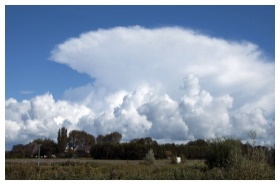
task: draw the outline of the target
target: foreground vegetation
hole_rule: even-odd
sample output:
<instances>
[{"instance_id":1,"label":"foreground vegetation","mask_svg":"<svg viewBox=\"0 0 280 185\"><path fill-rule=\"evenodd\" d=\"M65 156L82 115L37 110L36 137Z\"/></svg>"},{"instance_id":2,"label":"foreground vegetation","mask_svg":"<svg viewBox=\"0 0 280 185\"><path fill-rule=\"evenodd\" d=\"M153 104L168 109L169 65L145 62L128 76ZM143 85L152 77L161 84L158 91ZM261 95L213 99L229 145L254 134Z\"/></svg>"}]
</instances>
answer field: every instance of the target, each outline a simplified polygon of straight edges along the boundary
<instances>
[{"instance_id":1,"label":"foreground vegetation","mask_svg":"<svg viewBox=\"0 0 280 185\"><path fill-rule=\"evenodd\" d=\"M67 129L63 128L58 131L58 144L49 139L38 139L26 145L19 144L14 146L12 150L6 152L5 175L6 179L202 179L275 179L275 148L266 146L255 146L256 132L250 132L249 135L253 142L244 144L240 140L229 138L219 138L211 140L204 140L200 139L183 144L177 145L173 143L159 144L150 137L134 139L126 143L120 143L122 135L117 132L98 136L95 140L95 137L83 131L74 130L67 135ZM8 158L24 158L31 157L36 158L37 152L40 157L55 158L61 159L43 159L39 166L36 159L22 160L12 159L8 160ZM177 164L176 159L179 155L182 160L183 164Z\"/></svg>"},{"instance_id":2,"label":"foreground vegetation","mask_svg":"<svg viewBox=\"0 0 280 185\"><path fill-rule=\"evenodd\" d=\"M267 153L261 148L247 148L247 151L242 150L242 146L238 140L228 139L218 139L209 141L205 160L193 160L183 159L182 164L174 164L173 160L154 160L154 154L152 150L149 150L146 156L143 160L137 161L120 160L116 161L112 160L99 160L89 159L85 160L77 159L73 159L70 161L62 161L50 159L46 159L38 165L36 159L25 161L17 162L13 160L6 161L5 170L5 174L6 180L11 179L82 179L80 180L91 179L140 179L161 180L165 179L174 180L184 180L197 179L201 180L222 179L268 179L272 180L275 179L275 168L274 163L269 163L269 155L273 153Z\"/></svg>"},{"instance_id":3,"label":"foreground vegetation","mask_svg":"<svg viewBox=\"0 0 280 185\"><path fill-rule=\"evenodd\" d=\"M164 160L159 160L153 165L149 165L143 162L133 162L129 161L117 162L111 161L113 162L104 161L106 162L79 162L69 161L58 163L41 163L38 167L37 163L16 163L10 162L6 163L5 169L6 173L5 174L6 180L12 179L16 179L20 180L25 179L36 180L45 180L49 179L58 180L67 179L72 180L76 179L77 180L106 180L120 179L143 180L147 179L154 180L154 179L161 180L180 180L197 179L201 180L220 179L274 179L274 174L271 170L264 173L259 169L254 169L260 172L250 171L237 171L233 169L214 168L209 170L203 161L192 160L182 164L171 164L170 161Z\"/></svg>"}]
</instances>

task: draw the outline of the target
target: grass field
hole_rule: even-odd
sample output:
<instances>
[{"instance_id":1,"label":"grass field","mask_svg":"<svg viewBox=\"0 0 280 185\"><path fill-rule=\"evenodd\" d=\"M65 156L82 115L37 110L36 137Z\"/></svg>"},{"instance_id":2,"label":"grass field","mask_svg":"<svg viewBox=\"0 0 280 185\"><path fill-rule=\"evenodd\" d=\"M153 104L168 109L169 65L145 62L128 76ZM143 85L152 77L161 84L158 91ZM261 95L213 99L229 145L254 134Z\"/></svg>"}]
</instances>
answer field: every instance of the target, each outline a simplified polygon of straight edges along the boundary
<instances>
[{"instance_id":1,"label":"grass field","mask_svg":"<svg viewBox=\"0 0 280 185\"><path fill-rule=\"evenodd\" d=\"M232 172L225 169L219 168L208 169L203 160L186 160L186 162L182 164L171 164L171 160L156 160L155 165L149 165L140 160L104 160L82 159L41 159L38 167L38 160L34 159L6 159L5 166L5 180L22 179L28 179L32 180L34 179L41 180L45 179L60 180L64 179L75 180L115 180L119 179L136 180L186 180L197 179L201 180L218 179L259 179L258 176L246 176L234 175ZM274 174L269 176L260 176L260 179L274 179Z\"/></svg>"},{"instance_id":2,"label":"grass field","mask_svg":"<svg viewBox=\"0 0 280 185\"><path fill-rule=\"evenodd\" d=\"M39 159L40 164L46 165L45 164L63 163L67 162L67 163L71 162L78 163L92 163L111 164L128 164L126 163L133 164L139 164L143 162L143 160L103 160L87 158L70 159L68 158L63 158L59 159ZM38 164L38 159L30 158L20 158L16 159L5 159L6 164L21 163L34 163ZM190 165L198 163L204 163L204 160L188 160L183 164L188 165ZM170 164L170 160L156 160L155 165L161 165Z\"/></svg>"},{"instance_id":3,"label":"grass field","mask_svg":"<svg viewBox=\"0 0 280 185\"><path fill-rule=\"evenodd\" d=\"M201 179L201 176L197 176L205 166L203 161L199 160L190 160L183 164L170 164L170 160L156 160L155 165L148 165L140 160L104 160L82 159L41 159L38 167L38 160L34 159L6 159L5 170L5 176L6 180L19 179L93 179L144 179Z\"/></svg>"}]
</instances>

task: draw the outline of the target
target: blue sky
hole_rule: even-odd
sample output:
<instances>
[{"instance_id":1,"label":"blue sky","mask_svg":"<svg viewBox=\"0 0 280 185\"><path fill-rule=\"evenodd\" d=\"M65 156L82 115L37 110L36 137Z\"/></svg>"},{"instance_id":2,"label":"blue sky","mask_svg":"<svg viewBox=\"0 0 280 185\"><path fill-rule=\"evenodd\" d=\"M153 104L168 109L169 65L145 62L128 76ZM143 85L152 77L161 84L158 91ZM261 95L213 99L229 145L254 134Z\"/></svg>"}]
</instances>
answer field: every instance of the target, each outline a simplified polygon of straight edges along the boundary
<instances>
[{"instance_id":1,"label":"blue sky","mask_svg":"<svg viewBox=\"0 0 280 185\"><path fill-rule=\"evenodd\" d=\"M256 131L258 144L274 144L275 130L275 24L275 6L121 6L9 6L5 7L6 50L5 73L5 139L6 149L10 149L14 144L27 143L37 138L47 137L55 140L58 128L64 126L70 131L74 129L84 130L96 136L116 131L121 132L124 141L142 137L151 137L160 142L169 142L182 143L196 139L208 139L216 137L235 137L247 141L249 131Z\"/></svg>"},{"instance_id":2,"label":"blue sky","mask_svg":"<svg viewBox=\"0 0 280 185\"><path fill-rule=\"evenodd\" d=\"M12 97L20 100L29 98L35 95L50 92L57 98L61 98L64 91L69 88L85 84L92 80L86 75L80 74L63 65L51 62L48 58L50 57L50 52L57 44L66 40L67 38L79 36L81 33L102 28L111 28L117 26L129 26L138 25L149 28L169 26L180 26L193 29L198 30L211 36L219 37L231 40L246 40L257 44L265 53L269 57L274 58L274 6L6 6L6 99Z\"/></svg>"}]
</instances>

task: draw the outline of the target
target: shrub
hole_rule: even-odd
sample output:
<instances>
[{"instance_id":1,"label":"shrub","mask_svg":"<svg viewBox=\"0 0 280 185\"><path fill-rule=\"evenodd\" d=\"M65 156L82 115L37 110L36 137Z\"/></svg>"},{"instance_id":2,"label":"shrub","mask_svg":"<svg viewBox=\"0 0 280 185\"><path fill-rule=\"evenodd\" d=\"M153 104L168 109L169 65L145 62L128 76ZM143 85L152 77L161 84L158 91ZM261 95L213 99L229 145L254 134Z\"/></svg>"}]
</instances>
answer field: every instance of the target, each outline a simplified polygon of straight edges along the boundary
<instances>
[{"instance_id":1,"label":"shrub","mask_svg":"<svg viewBox=\"0 0 280 185\"><path fill-rule=\"evenodd\" d=\"M181 163L185 163L186 161L186 157L182 154L180 154L181 159Z\"/></svg>"},{"instance_id":2,"label":"shrub","mask_svg":"<svg viewBox=\"0 0 280 185\"><path fill-rule=\"evenodd\" d=\"M230 179L256 179L254 180L261 179L274 179L275 177L274 171L271 167L267 162L265 151L261 148L254 148L248 152L245 156L240 155L240 152L237 153L236 151L231 152L230 157L230 166L226 169L227 173L227 178Z\"/></svg>"},{"instance_id":3,"label":"shrub","mask_svg":"<svg viewBox=\"0 0 280 185\"><path fill-rule=\"evenodd\" d=\"M222 138L217 138L219 139L210 140L207 148L206 157L206 162L207 166L211 169L215 167L226 167L228 166L230 162L231 152L235 150L236 154L241 155L241 142L238 140Z\"/></svg>"},{"instance_id":4,"label":"shrub","mask_svg":"<svg viewBox=\"0 0 280 185\"><path fill-rule=\"evenodd\" d=\"M177 158L174 154L171 158L171 164L177 164Z\"/></svg>"},{"instance_id":5,"label":"shrub","mask_svg":"<svg viewBox=\"0 0 280 185\"><path fill-rule=\"evenodd\" d=\"M155 159L154 154L152 149L150 149L146 155L145 158L146 163L150 164L154 164L155 163Z\"/></svg>"},{"instance_id":6,"label":"shrub","mask_svg":"<svg viewBox=\"0 0 280 185\"><path fill-rule=\"evenodd\" d=\"M275 166L275 147L274 146L272 147L268 150L266 156L267 154L267 162L270 166L274 168Z\"/></svg>"},{"instance_id":7,"label":"shrub","mask_svg":"<svg viewBox=\"0 0 280 185\"><path fill-rule=\"evenodd\" d=\"M241 143L239 140L227 139L218 139L210 141L207 153L206 163L211 170L208 172L215 171L214 175L215 174L220 174L217 176L212 176L213 174L209 177L212 179L256 179L254 180L261 179L274 179L275 177L274 169L269 165L267 161L267 157L263 148L257 148L255 147L249 148L243 155L242 150ZM219 171L220 173L216 173Z\"/></svg>"}]
</instances>

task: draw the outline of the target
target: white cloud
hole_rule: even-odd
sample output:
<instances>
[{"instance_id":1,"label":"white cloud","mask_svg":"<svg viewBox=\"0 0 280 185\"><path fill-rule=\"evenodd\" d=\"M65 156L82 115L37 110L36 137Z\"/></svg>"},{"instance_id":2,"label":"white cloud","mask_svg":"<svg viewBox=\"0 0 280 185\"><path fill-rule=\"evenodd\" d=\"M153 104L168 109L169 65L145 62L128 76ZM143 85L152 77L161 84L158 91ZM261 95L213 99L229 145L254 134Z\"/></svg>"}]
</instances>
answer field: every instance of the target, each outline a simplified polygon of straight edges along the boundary
<instances>
[{"instance_id":1,"label":"white cloud","mask_svg":"<svg viewBox=\"0 0 280 185\"><path fill-rule=\"evenodd\" d=\"M243 113L243 112L233 115L232 119L231 119L233 127L233 130L236 130L237 132L232 134L235 136L237 135L243 139L247 138L250 131L254 131L257 133L257 137L258 139L262 139L273 140L275 136L274 129L275 129L274 124L276 123L272 120L269 120L265 118L263 109L258 108L253 110L249 113Z\"/></svg>"},{"instance_id":2,"label":"white cloud","mask_svg":"<svg viewBox=\"0 0 280 185\"><path fill-rule=\"evenodd\" d=\"M11 143L29 141L37 137L49 137L55 140L59 124L66 127L69 131L73 129L84 130L96 136L100 134L106 134L115 131L122 133L124 140L128 141L135 138L150 136L160 141L172 141L181 142L200 138L207 139L216 137L231 136L246 140L250 131L256 131L258 138L262 142L273 143L274 137L274 121L267 118L265 118L263 109L255 109L248 113L231 111L234 100L231 96L227 95L216 97L200 87L199 80L196 76L190 74L185 77L183 90L187 93L180 100L176 101L166 94L160 94L160 90L155 87L151 87L147 85L141 85L134 92L120 91L110 94L103 98L104 110L100 112L80 104L76 104L66 101L55 101L50 94L35 97L29 101L18 102L12 99L6 100L6 139Z\"/></svg>"},{"instance_id":3,"label":"white cloud","mask_svg":"<svg viewBox=\"0 0 280 185\"><path fill-rule=\"evenodd\" d=\"M178 103L170 98L167 94L163 96L157 97L157 98L141 106L138 110L141 115L145 115L146 119L152 123L151 125L152 125L148 133L148 135L152 136L156 139L164 139L181 140L185 140L189 138L188 135L188 126L183 120L180 114L178 107Z\"/></svg>"},{"instance_id":4,"label":"white cloud","mask_svg":"<svg viewBox=\"0 0 280 185\"><path fill-rule=\"evenodd\" d=\"M198 95L190 97L186 96L183 97L180 104L180 111L184 121L189 125L189 129L194 138L201 138L205 139L210 138L226 136L229 136L231 131L230 116L229 109L232 103L233 98L227 95L220 97L215 97L217 98L212 97L209 93L205 91L201 91Z\"/></svg>"},{"instance_id":5,"label":"white cloud","mask_svg":"<svg viewBox=\"0 0 280 185\"><path fill-rule=\"evenodd\" d=\"M18 137L18 133L20 130L21 129L19 124L17 124L17 122L9 120L6 120L5 123L5 139L11 142L11 141L15 141Z\"/></svg>"},{"instance_id":6,"label":"white cloud","mask_svg":"<svg viewBox=\"0 0 280 185\"><path fill-rule=\"evenodd\" d=\"M160 140L180 141L199 138L208 138L220 136L232 136L246 139L250 130L255 130L263 140L274 140L274 123L269 116L274 115L274 81L274 61L268 61L256 45L246 41L238 42L215 38L187 29L176 27L169 27L150 29L137 26L134 27L118 27L106 30L102 29L85 33L76 38L71 38L60 44L52 51L51 59L56 62L64 64L81 73L86 73L94 79L94 83L71 89L66 90L64 94L64 100L55 101L50 94L38 96L30 100L19 102L13 99L6 100L6 126L6 140L12 140L13 133L24 134L28 137L32 133L41 132L47 136L55 137L58 122L63 122L62 125L72 128L83 129L95 135L116 131L122 132L125 141L138 137L150 136ZM46 132L51 126L53 130Z\"/></svg>"},{"instance_id":7,"label":"white cloud","mask_svg":"<svg viewBox=\"0 0 280 185\"><path fill-rule=\"evenodd\" d=\"M78 123L80 118L90 113L90 110L86 107L82 105L73 104L66 101L55 101L51 94L46 94L35 97L30 100L23 100L22 102L18 102L14 99L10 99L6 100L5 111L6 111L5 118L5 135L6 143L26 143L30 141L39 137L49 137L55 139L60 124L65 120L69 120L73 124L73 128Z\"/></svg>"},{"instance_id":8,"label":"white cloud","mask_svg":"<svg viewBox=\"0 0 280 185\"><path fill-rule=\"evenodd\" d=\"M56 49L52 51L51 60L68 65L73 69L79 72L87 74L96 79L95 86L97 89L101 86L110 92L117 91L123 89L132 91L141 83L147 82L152 85L162 85L163 93L166 93L177 100L183 95L178 89L183 78L189 73L197 75L200 80L201 85L215 95L230 94L235 100L234 109L240 109L247 112L256 107L262 107L267 111L266 114L271 114L274 110L274 90L274 62L266 60L256 45L248 42L235 42L211 37L197 33L191 30L177 27L169 27L150 29L137 26L133 27L118 27L106 30L102 29L95 31L85 33L76 38L72 38L63 43L58 45Z\"/></svg>"}]
</instances>

